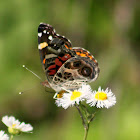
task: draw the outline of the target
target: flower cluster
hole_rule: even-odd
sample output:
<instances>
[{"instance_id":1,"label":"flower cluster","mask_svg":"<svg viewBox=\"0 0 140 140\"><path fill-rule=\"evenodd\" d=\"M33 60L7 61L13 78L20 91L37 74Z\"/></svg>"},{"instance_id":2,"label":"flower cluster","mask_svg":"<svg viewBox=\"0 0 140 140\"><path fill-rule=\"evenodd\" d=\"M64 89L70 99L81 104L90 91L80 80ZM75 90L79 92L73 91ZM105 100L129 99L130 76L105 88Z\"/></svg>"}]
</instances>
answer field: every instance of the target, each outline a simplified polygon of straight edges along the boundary
<instances>
[{"instance_id":1,"label":"flower cluster","mask_svg":"<svg viewBox=\"0 0 140 140\"><path fill-rule=\"evenodd\" d=\"M63 107L64 109L68 109L67 108L76 104L78 104L82 101L87 101L85 102L91 106L91 107L96 106L98 108L109 108L114 105L115 105L116 101L116 97L115 96L112 92L112 91L107 88L106 90L101 89L101 87L98 88L98 91L92 91L91 87L89 85L85 84L83 84L81 88L78 89L73 91L67 90L64 89L62 93L62 90L60 93L56 93L55 96L56 101L55 102L58 107Z\"/></svg>"},{"instance_id":2,"label":"flower cluster","mask_svg":"<svg viewBox=\"0 0 140 140\"><path fill-rule=\"evenodd\" d=\"M13 135L17 135L23 132L25 132L30 133L33 129L33 127L29 124L25 124L23 121L22 123L18 120L14 119L16 118L12 116L9 116L11 117L5 116L2 118L2 122L8 127L8 131L11 135L11 137L13 137ZM0 140L8 140L13 138L9 138L10 137L6 134L4 134L5 132L1 130L0 133Z\"/></svg>"},{"instance_id":3,"label":"flower cluster","mask_svg":"<svg viewBox=\"0 0 140 140\"><path fill-rule=\"evenodd\" d=\"M9 136L6 134L5 133L5 132L1 130L0 133L0 140L9 140Z\"/></svg>"},{"instance_id":4,"label":"flower cluster","mask_svg":"<svg viewBox=\"0 0 140 140\"><path fill-rule=\"evenodd\" d=\"M29 124L25 124L23 121L22 123L18 120L16 120L13 116L7 117L9 116L4 116L2 119L2 121L8 128L9 133L14 134L18 134L22 132L29 132L33 130L33 127Z\"/></svg>"}]
</instances>

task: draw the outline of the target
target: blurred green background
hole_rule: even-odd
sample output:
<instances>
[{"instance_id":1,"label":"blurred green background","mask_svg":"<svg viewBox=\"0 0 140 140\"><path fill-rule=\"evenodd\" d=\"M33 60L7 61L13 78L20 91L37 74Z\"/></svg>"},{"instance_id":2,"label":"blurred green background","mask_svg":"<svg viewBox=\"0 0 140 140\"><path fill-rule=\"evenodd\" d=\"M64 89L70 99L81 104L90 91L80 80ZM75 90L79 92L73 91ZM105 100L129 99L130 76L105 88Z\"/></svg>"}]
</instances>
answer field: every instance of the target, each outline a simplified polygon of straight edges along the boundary
<instances>
[{"instance_id":1,"label":"blurred green background","mask_svg":"<svg viewBox=\"0 0 140 140\"><path fill-rule=\"evenodd\" d=\"M98 61L100 68L100 75L96 82L91 83L92 89L96 89L101 85L104 89L107 87L111 88L117 98L117 104L109 109L102 109L97 115L95 119L91 124L88 136L88 140L140 140L140 73L140 67L139 63L140 55L140 1L132 0L78 0L21 0L1 0L0 3L0 118L5 115L12 115L21 121L32 124L34 128L33 134L25 134L15 138L15 140L47 140L82 140L84 135L84 131L79 114L76 109L72 107L66 110L56 107L52 98L54 93L51 89L46 89L40 84L40 80L24 69L22 66L24 64L45 80L45 75L43 72L37 47L37 29L40 22L48 23L55 27L56 30L59 34L64 35L71 40L73 46L79 46L85 48L91 52ZM0 122L0 130L7 130L6 126ZM18 94L19 91L23 91L34 87L30 90L21 95Z\"/></svg>"}]
</instances>

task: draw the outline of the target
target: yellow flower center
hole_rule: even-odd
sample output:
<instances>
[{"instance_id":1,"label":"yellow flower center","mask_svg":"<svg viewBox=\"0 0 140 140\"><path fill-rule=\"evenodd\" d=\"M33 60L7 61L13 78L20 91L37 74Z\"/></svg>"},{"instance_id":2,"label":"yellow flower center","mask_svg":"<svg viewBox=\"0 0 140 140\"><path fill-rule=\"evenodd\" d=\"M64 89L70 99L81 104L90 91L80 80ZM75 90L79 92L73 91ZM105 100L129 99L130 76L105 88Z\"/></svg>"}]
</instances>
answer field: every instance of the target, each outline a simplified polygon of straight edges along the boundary
<instances>
[{"instance_id":1,"label":"yellow flower center","mask_svg":"<svg viewBox=\"0 0 140 140\"><path fill-rule=\"evenodd\" d=\"M13 124L12 127L13 128L17 125L15 124Z\"/></svg>"},{"instance_id":2,"label":"yellow flower center","mask_svg":"<svg viewBox=\"0 0 140 140\"><path fill-rule=\"evenodd\" d=\"M75 91L75 89L72 93L71 98L69 99L73 100L77 99L76 98L81 96L82 93L78 91Z\"/></svg>"},{"instance_id":3,"label":"yellow flower center","mask_svg":"<svg viewBox=\"0 0 140 140\"><path fill-rule=\"evenodd\" d=\"M106 100L107 98L107 94L104 92L96 92L95 98L98 100Z\"/></svg>"},{"instance_id":4,"label":"yellow flower center","mask_svg":"<svg viewBox=\"0 0 140 140\"><path fill-rule=\"evenodd\" d=\"M20 132L20 130L15 128L16 124L13 124L12 127L8 127L8 132L13 135L19 134Z\"/></svg>"}]
</instances>

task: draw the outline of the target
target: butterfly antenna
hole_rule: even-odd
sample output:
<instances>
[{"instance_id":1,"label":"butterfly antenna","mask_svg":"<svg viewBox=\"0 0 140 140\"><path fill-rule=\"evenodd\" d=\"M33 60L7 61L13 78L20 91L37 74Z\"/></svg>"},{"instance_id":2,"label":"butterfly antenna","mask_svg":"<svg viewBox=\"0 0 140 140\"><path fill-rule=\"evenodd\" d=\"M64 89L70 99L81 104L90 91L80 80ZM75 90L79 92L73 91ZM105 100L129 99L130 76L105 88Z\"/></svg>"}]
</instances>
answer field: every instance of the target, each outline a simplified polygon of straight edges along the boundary
<instances>
[{"instance_id":1,"label":"butterfly antenna","mask_svg":"<svg viewBox=\"0 0 140 140\"><path fill-rule=\"evenodd\" d=\"M39 79L42 80L39 76L29 69L24 65L21 66L30 72L34 75Z\"/></svg>"},{"instance_id":2,"label":"butterfly antenna","mask_svg":"<svg viewBox=\"0 0 140 140\"><path fill-rule=\"evenodd\" d=\"M37 86L39 86L37 85L35 86L33 86L33 87L26 90L22 91L19 92L20 95L23 94L23 93L28 91L31 90Z\"/></svg>"}]
</instances>

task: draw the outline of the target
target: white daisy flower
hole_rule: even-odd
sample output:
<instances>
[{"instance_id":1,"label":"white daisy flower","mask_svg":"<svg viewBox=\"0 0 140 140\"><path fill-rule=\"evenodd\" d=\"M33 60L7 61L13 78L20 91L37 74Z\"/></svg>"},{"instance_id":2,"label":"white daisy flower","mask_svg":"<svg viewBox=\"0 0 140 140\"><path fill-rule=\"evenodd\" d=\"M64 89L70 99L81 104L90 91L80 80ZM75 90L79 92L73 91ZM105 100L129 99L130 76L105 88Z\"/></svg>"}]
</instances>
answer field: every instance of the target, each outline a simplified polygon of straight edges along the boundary
<instances>
[{"instance_id":1,"label":"white daisy flower","mask_svg":"<svg viewBox=\"0 0 140 140\"><path fill-rule=\"evenodd\" d=\"M9 136L6 134L5 133L5 132L1 130L0 133L0 140L9 140Z\"/></svg>"},{"instance_id":2,"label":"white daisy flower","mask_svg":"<svg viewBox=\"0 0 140 140\"><path fill-rule=\"evenodd\" d=\"M115 96L112 92L112 91L107 88L105 91L100 87L99 86L98 91L93 91L93 93L87 96L87 102L92 108L92 106L96 106L97 108L101 108L106 107L104 108L109 108L114 105L115 105L116 101L116 97Z\"/></svg>"},{"instance_id":3,"label":"white daisy flower","mask_svg":"<svg viewBox=\"0 0 140 140\"><path fill-rule=\"evenodd\" d=\"M2 119L2 121L8 128L9 133L12 134L18 134L22 132L29 132L33 130L33 127L29 124L25 124L23 121L22 123L18 120L15 119L15 117L11 116L10 117L6 116L5 115Z\"/></svg>"},{"instance_id":4,"label":"white daisy flower","mask_svg":"<svg viewBox=\"0 0 140 140\"><path fill-rule=\"evenodd\" d=\"M84 100L87 95L87 94L91 94L92 91L90 86L85 84L83 85L82 86L82 87L77 90L72 91L68 90L64 90L68 92L67 93L63 93L63 97L59 98L56 99L56 104L59 108L61 106L65 109L66 109L70 106L72 106L76 103L79 104L79 102Z\"/></svg>"}]
</instances>

